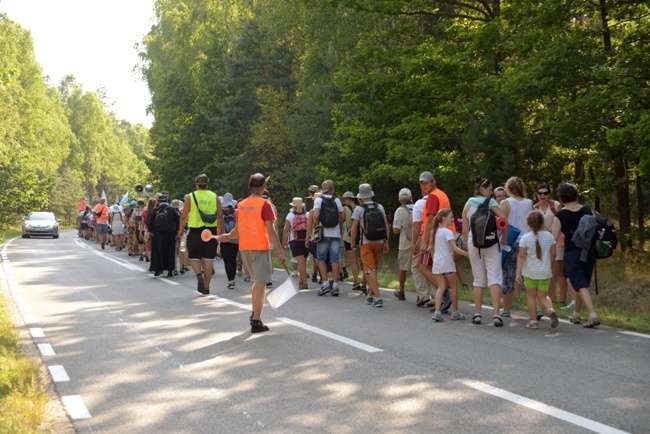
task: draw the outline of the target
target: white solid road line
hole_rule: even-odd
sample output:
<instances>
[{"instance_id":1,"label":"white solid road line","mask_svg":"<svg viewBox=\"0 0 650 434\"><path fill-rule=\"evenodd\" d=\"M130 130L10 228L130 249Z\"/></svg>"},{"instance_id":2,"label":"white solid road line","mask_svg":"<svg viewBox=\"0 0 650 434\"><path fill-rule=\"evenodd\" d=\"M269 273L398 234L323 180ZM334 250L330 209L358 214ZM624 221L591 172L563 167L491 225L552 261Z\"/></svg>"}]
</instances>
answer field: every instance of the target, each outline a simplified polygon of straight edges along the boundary
<instances>
[{"instance_id":1,"label":"white solid road line","mask_svg":"<svg viewBox=\"0 0 650 434\"><path fill-rule=\"evenodd\" d=\"M220 301L226 304L227 304L246 310L251 311L252 309L251 305L247 305L237 302L215 295L211 295L208 297L214 300L219 301Z\"/></svg>"},{"instance_id":2,"label":"white solid road line","mask_svg":"<svg viewBox=\"0 0 650 434\"><path fill-rule=\"evenodd\" d=\"M70 396L63 396L62 400L71 419L75 420L91 418L91 415L88 410L84 403L82 398L78 395L72 395Z\"/></svg>"},{"instance_id":3,"label":"white solid road line","mask_svg":"<svg viewBox=\"0 0 650 434\"><path fill-rule=\"evenodd\" d=\"M643 338L650 339L650 335L646 334L638 333L639 332L625 331L619 330L619 333Z\"/></svg>"},{"instance_id":4,"label":"white solid road line","mask_svg":"<svg viewBox=\"0 0 650 434\"><path fill-rule=\"evenodd\" d=\"M70 381L70 378L62 365L54 365L52 366L48 366L48 369L52 378L53 382L65 382Z\"/></svg>"},{"instance_id":5,"label":"white solid road line","mask_svg":"<svg viewBox=\"0 0 650 434\"><path fill-rule=\"evenodd\" d=\"M351 346L355 347L364 351L371 352L379 352L383 351L383 350L336 334L299 322L288 318L275 318L278 320L286 323L303 329L329 338Z\"/></svg>"},{"instance_id":6,"label":"white solid road line","mask_svg":"<svg viewBox=\"0 0 650 434\"><path fill-rule=\"evenodd\" d=\"M568 412L524 397L492 386L482 382L466 379L456 379L456 381L474 389L487 393L556 418L578 426L598 433L607 434L626 434L628 433L609 426Z\"/></svg>"}]
</instances>

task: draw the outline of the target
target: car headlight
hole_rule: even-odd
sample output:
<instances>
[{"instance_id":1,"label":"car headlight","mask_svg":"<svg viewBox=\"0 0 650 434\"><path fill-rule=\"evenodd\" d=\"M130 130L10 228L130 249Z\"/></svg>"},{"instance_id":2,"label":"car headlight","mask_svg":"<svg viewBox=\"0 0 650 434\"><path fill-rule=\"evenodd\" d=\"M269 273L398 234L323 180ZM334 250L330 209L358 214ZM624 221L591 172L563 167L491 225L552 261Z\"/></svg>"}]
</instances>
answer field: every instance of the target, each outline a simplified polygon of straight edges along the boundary
<instances>
[{"instance_id":1,"label":"car headlight","mask_svg":"<svg viewBox=\"0 0 650 434\"><path fill-rule=\"evenodd\" d=\"M32 226L30 224L26 223L25 222L24 227L27 229L32 229Z\"/></svg>"}]
</instances>

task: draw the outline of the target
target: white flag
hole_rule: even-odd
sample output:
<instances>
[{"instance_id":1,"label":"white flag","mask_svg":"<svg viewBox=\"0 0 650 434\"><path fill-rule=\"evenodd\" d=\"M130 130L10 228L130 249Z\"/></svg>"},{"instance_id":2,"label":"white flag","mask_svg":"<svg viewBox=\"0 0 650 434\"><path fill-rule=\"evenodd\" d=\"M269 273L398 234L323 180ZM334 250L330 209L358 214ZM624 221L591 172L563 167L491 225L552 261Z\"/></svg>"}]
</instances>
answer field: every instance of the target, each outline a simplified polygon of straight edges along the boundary
<instances>
[{"instance_id":1,"label":"white flag","mask_svg":"<svg viewBox=\"0 0 650 434\"><path fill-rule=\"evenodd\" d=\"M289 277L286 281L267 295L266 299L274 310L278 309L282 305L293 297L298 294L298 292L292 279Z\"/></svg>"},{"instance_id":2,"label":"white flag","mask_svg":"<svg viewBox=\"0 0 650 434\"><path fill-rule=\"evenodd\" d=\"M106 194L104 189L103 188L101 198L103 198L104 199L107 204L108 202L107 196Z\"/></svg>"}]
</instances>

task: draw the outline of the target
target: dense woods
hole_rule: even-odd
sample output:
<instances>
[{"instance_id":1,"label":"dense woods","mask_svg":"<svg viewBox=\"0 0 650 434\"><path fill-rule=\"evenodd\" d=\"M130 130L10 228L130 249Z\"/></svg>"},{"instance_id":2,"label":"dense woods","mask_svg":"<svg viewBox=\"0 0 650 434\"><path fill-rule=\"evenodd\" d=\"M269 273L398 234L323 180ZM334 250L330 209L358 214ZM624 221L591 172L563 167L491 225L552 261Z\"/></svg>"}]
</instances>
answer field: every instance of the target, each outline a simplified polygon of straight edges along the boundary
<instances>
[{"instance_id":1,"label":"dense woods","mask_svg":"<svg viewBox=\"0 0 650 434\"><path fill-rule=\"evenodd\" d=\"M105 191L111 200L151 176L145 160L150 152L148 130L140 125L132 125L125 121L118 121L107 111L106 103L97 93L85 91L75 82L72 76L67 77L56 87L52 86L35 59L32 41L29 31L14 23L4 13L0 16L0 228L11 226L32 210L50 209L67 224L74 222L80 198L84 198L88 203Z\"/></svg>"},{"instance_id":2,"label":"dense woods","mask_svg":"<svg viewBox=\"0 0 650 434\"><path fill-rule=\"evenodd\" d=\"M648 208L650 156L649 71L650 9L644 0L565 0L553 2L522 0L414 0L410 1L338 0L159 0L156 4L156 22L141 47L142 67L150 88L155 122L151 131L154 157L151 167L160 184L178 195L191 189L193 176L204 171L214 180L212 187L222 194L226 189L242 197L249 173L261 171L272 176L272 191L285 204L293 194L305 195L307 185L330 177L339 183L339 193L369 181L379 200L393 208L399 188L406 186L417 192L417 173L432 170L458 212L471 192L474 175L489 176L497 186L513 174L524 178L531 196L538 182L575 181L586 200L619 223L626 248L632 238L639 239Z\"/></svg>"}]
</instances>

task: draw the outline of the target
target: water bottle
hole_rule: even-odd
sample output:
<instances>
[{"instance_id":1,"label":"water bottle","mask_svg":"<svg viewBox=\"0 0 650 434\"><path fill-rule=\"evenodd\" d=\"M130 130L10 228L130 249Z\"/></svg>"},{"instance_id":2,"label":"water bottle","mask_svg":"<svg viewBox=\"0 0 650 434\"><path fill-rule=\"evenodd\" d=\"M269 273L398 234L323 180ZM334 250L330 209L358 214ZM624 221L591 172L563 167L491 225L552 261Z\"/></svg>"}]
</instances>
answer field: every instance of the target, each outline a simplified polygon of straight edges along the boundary
<instances>
[{"instance_id":1,"label":"water bottle","mask_svg":"<svg viewBox=\"0 0 650 434\"><path fill-rule=\"evenodd\" d=\"M188 235L184 234L183 235L180 242L180 250L181 252L185 252L186 250L186 242L187 236Z\"/></svg>"}]
</instances>

